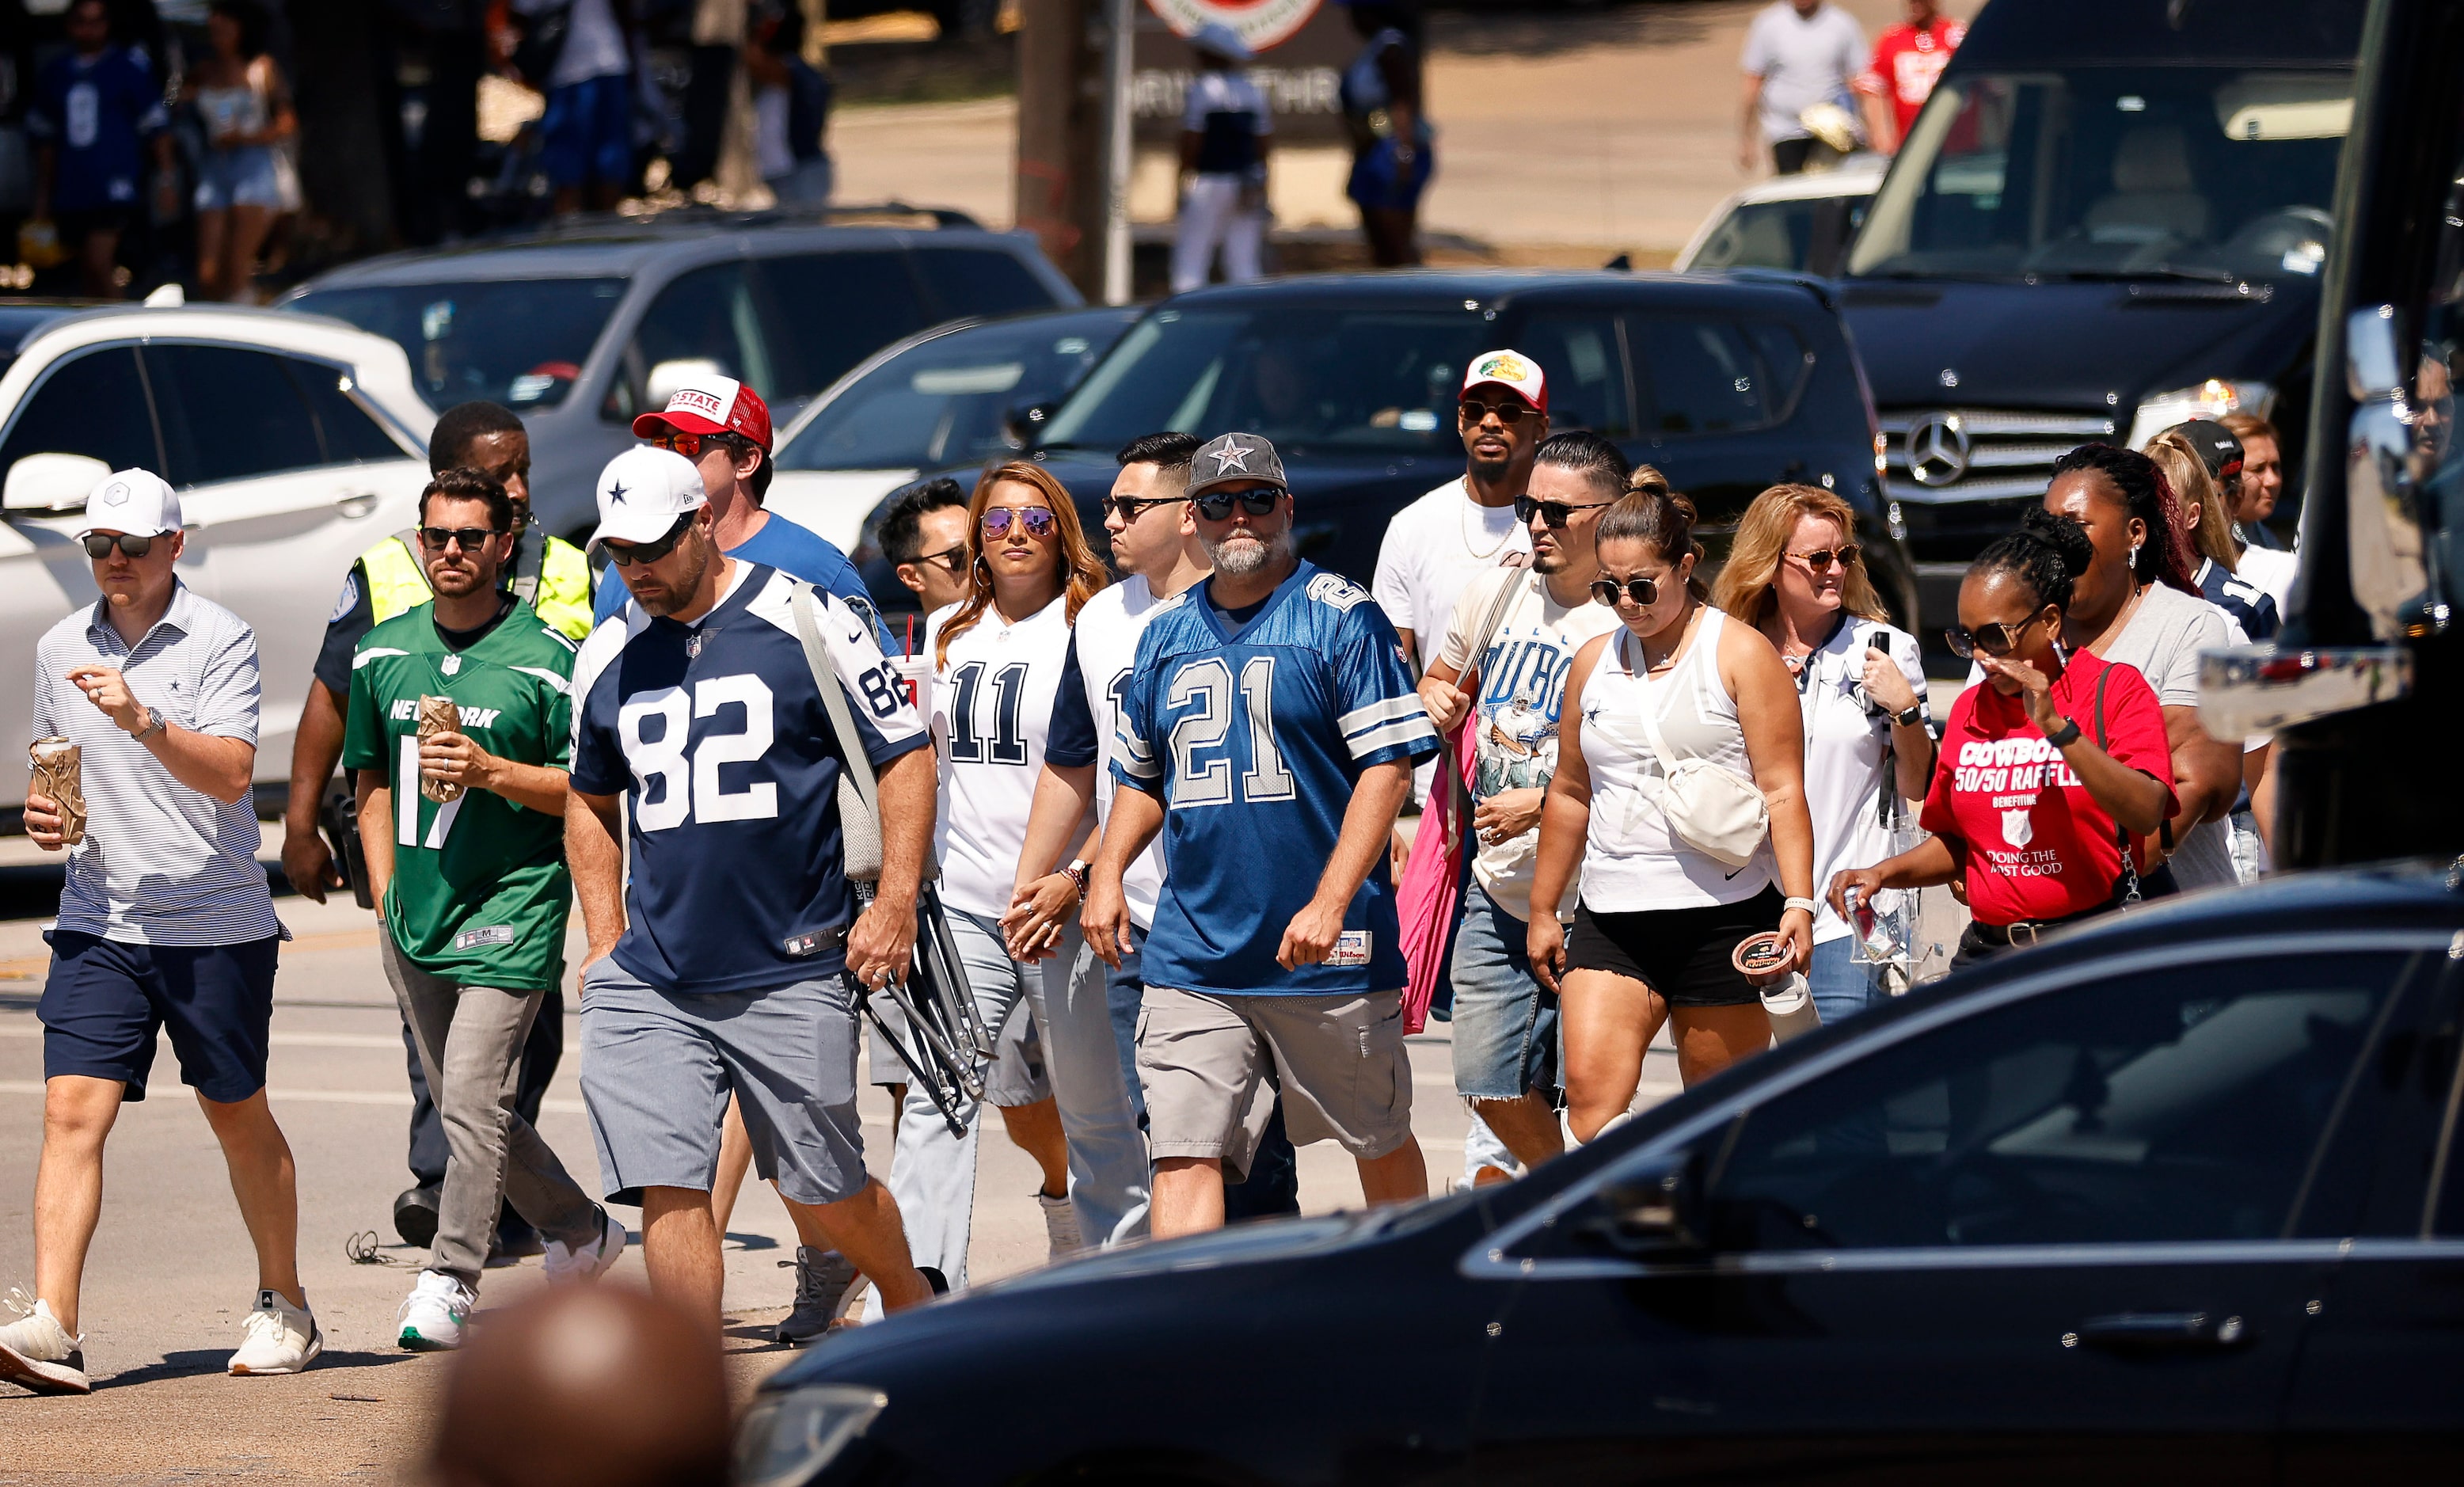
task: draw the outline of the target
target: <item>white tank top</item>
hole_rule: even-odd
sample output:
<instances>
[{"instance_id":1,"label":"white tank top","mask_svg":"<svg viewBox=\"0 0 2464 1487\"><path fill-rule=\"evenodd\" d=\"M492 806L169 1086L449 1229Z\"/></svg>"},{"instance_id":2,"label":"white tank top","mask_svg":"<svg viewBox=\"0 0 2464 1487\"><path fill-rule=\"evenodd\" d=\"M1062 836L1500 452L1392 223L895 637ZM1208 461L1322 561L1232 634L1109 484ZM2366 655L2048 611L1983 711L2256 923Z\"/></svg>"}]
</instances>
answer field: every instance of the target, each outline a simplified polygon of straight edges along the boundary
<instances>
[{"instance_id":1,"label":"white tank top","mask_svg":"<svg viewBox=\"0 0 2464 1487\"><path fill-rule=\"evenodd\" d=\"M1727 616L1706 604L1692 639L1667 674L1650 678L1638 674L1642 647L1622 628L1613 633L1579 699L1581 751L1591 776L1592 805L1581 880L1581 903L1595 912L1632 912L1737 903L1760 893L1774 878L1773 857L1768 840L1745 867L1734 869L1680 842L1669 828L1660 801L1665 774L1641 721L1644 707L1652 708L1668 749L1679 758L1699 757L1753 777L1734 703L1719 674L1716 657Z\"/></svg>"}]
</instances>

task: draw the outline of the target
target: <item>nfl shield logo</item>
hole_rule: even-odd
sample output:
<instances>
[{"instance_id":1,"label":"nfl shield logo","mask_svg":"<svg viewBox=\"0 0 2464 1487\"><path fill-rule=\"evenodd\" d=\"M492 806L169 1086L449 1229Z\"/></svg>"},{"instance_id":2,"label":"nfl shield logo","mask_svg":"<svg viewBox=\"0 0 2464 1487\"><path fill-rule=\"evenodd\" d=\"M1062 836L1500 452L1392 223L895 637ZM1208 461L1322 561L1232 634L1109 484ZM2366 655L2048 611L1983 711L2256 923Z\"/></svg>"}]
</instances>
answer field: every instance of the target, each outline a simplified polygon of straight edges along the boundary
<instances>
[{"instance_id":1,"label":"nfl shield logo","mask_svg":"<svg viewBox=\"0 0 2464 1487\"><path fill-rule=\"evenodd\" d=\"M2002 831L2007 843L2013 848L2024 848L2033 839L2033 825L2030 809L2007 809L2001 812Z\"/></svg>"}]
</instances>

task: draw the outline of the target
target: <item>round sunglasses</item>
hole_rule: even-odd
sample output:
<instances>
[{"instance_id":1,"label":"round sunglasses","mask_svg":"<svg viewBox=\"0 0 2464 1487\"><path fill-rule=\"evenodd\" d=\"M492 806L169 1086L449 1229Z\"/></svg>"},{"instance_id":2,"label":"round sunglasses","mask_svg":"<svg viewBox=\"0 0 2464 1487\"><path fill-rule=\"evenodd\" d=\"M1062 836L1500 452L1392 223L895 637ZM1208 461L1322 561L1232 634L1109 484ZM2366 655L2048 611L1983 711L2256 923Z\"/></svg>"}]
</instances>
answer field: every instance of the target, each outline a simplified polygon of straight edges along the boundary
<instances>
[{"instance_id":1,"label":"round sunglasses","mask_svg":"<svg viewBox=\"0 0 2464 1487\"><path fill-rule=\"evenodd\" d=\"M1595 580L1590 588L1596 602L1613 607L1621 600L1629 600L1639 607L1649 607L1657 602L1659 593L1657 581L1651 578L1639 576L1621 581L1611 578L1604 577Z\"/></svg>"},{"instance_id":2,"label":"round sunglasses","mask_svg":"<svg viewBox=\"0 0 2464 1487\"><path fill-rule=\"evenodd\" d=\"M1028 536L1040 538L1049 536L1056 529L1057 519L1052 510L1042 505L1023 508L988 508L979 518L980 531L987 539L1001 539L1017 525Z\"/></svg>"}]
</instances>

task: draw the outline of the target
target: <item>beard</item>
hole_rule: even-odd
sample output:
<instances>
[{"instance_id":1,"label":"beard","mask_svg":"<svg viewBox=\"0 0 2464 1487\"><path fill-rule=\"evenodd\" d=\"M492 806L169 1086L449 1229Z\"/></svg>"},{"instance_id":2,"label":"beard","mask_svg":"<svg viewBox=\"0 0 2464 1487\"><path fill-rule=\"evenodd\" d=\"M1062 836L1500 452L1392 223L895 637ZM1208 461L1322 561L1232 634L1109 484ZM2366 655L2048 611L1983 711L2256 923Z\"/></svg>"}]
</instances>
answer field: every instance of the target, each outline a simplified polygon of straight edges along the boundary
<instances>
[{"instance_id":1,"label":"beard","mask_svg":"<svg viewBox=\"0 0 2464 1487\"><path fill-rule=\"evenodd\" d=\"M1262 539L1251 534L1234 534L1219 541L1200 539L1214 571L1229 577L1240 578L1255 574L1292 555L1291 534L1287 530L1277 533L1271 540Z\"/></svg>"},{"instance_id":2,"label":"beard","mask_svg":"<svg viewBox=\"0 0 2464 1487\"><path fill-rule=\"evenodd\" d=\"M459 599L493 586L496 574L473 565L431 569L429 574L431 588L438 597Z\"/></svg>"},{"instance_id":3,"label":"beard","mask_svg":"<svg viewBox=\"0 0 2464 1487\"><path fill-rule=\"evenodd\" d=\"M675 550L675 571L672 581L651 580L656 586L647 593L637 588L633 596L647 613L659 617L668 617L690 603L710 565L713 546L697 532L689 532Z\"/></svg>"}]
</instances>

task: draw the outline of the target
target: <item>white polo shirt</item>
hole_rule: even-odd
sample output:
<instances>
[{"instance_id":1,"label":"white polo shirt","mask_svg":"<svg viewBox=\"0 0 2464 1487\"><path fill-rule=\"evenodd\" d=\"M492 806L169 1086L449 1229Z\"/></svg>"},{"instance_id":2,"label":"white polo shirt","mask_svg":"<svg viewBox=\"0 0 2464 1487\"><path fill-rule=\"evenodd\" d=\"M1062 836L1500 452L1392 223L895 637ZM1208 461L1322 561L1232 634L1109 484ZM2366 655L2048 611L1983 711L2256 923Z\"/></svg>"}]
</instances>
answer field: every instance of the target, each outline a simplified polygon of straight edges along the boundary
<instances>
[{"instance_id":1,"label":"white polo shirt","mask_svg":"<svg viewBox=\"0 0 2464 1487\"><path fill-rule=\"evenodd\" d=\"M36 648L33 737L62 736L80 746L80 782L88 812L85 841L70 852L57 928L128 943L193 947L239 944L284 934L254 854L261 840L251 798L223 803L176 780L151 751L103 714L65 674L88 663L121 669L132 695L175 726L205 734L257 741L260 683L258 649L253 630L243 620L179 583L165 616L131 648L107 619L107 599L64 617L43 636Z\"/></svg>"}]
</instances>

